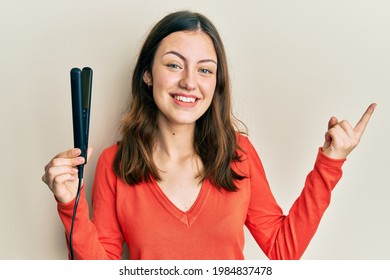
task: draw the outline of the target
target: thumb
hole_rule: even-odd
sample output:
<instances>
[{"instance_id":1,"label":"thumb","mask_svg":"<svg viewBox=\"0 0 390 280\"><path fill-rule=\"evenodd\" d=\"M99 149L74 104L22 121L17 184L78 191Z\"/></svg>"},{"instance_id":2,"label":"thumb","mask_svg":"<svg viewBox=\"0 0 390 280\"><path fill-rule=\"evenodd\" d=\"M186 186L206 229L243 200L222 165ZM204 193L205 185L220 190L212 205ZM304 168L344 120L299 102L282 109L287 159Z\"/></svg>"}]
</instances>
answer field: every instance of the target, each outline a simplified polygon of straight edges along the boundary
<instances>
[{"instance_id":1,"label":"thumb","mask_svg":"<svg viewBox=\"0 0 390 280\"><path fill-rule=\"evenodd\" d=\"M93 152L93 148L89 147L88 146L87 153L87 160L88 162Z\"/></svg>"},{"instance_id":2,"label":"thumb","mask_svg":"<svg viewBox=\"0 0 390 280\"><path fill-rule=\"evenodd\" d=\"M323 146L323 150L325 150L330 147L332 139L330 134L329 131L329 130L337 124L338 124L338 119L336 117L332 116L329 121L328 124L328 130L325 134L325 142Z\"/></svg>"},{"instance_id":3,"label":"thumb","mask_svg":"<svg viewBox=\"0 0 390 280\"><path fill-rule=\"evenodd\" d=\"M334 126L338 123L338 119L336 117L332 116L329 121L328 124L328 130Z\"/></svg>"}]
</instances>

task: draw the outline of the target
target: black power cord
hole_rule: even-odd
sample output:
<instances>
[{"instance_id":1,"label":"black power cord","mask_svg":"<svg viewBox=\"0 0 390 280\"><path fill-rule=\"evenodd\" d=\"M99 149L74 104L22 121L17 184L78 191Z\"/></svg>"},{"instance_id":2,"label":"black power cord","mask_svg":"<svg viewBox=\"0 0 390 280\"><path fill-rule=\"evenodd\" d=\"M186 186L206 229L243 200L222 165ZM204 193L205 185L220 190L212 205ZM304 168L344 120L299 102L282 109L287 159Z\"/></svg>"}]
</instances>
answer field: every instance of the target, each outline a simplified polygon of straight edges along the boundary
<instances>
[{"instance_id":1,"label":"black power cord","mask_svg":"<svg viewBox=\"0 0 390 280\"><path fill-rule=\"evenodd\" d=\"M84 169L84 165L77 166L79 171L78 174L79 179L77 192L74 205L72 219L71 223L71 227L69 237L69 242L70 256L71 260L74 260L73 241L73 230L76 217L78 204L80 196L82 185L83 173Z\"/></svg>"}]
</instances>

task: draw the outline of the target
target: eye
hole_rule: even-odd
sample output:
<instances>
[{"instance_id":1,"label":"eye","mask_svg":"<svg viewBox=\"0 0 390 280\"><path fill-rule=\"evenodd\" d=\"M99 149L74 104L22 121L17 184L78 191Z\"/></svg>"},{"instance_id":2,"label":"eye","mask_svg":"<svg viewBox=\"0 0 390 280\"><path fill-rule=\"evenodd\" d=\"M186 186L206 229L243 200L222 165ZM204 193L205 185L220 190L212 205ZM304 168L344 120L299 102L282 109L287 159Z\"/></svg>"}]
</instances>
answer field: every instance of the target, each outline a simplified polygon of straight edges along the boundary
<instances>
[{"instance_id":1,"label":"eye","mask_svg":"<svg viewBox=\"0 0 390 280\"><path fill-rule=\"evenodd\" d=\"M212 74L213 72L209 69L205 68L201 68L200 70L199 68L199 72L201 72L203 74Z\"/></svg>"},{"instance_id":2,"label":"eye","mask_svg":"<svg viewBox=\"0 0 390 280\"><path fill-rule=\"evenodd\" d=\"M173 69L181 69L181 68L178 64L172 63L168 64L167 63L167 67Z\"/></svg>"}]
</instances>

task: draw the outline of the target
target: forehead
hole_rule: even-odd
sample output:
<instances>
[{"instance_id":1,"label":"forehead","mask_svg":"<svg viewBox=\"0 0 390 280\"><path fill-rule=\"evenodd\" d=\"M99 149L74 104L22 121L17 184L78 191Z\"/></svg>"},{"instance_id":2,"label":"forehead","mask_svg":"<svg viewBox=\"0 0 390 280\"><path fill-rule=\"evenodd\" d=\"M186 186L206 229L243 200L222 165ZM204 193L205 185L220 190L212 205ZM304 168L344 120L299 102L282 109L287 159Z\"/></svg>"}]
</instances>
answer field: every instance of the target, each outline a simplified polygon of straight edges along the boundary
<instances>
[{"instance_id":1,"label":"forehead","mask_svg":"<svg viewBox=\"0 0 390 280\"><path fill-rule=\"evenodd\" d=\"M156 56L163 56L168 52L175 51L181 54L186 58L203 59L212 59L217 60L217 55L214 46L213 42L209 35L202 31L181 31L172 33L163 39L160 44L157 50Z\"/></svg>"}]
</instances>

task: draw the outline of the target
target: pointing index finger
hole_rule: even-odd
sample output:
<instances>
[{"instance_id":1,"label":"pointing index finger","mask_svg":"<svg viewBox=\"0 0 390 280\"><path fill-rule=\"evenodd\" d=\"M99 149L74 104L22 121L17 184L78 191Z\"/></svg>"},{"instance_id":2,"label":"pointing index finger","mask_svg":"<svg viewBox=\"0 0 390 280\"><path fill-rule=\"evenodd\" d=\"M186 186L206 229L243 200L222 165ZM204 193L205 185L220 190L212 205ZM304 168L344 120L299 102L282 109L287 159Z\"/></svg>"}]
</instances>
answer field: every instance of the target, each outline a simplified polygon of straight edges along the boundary
<instances>
[{"instance_id":1,"label":"pointing index finger","mask_svg":"<svg viewBox=\"0 0 390 280\"><path fill-rule=\"evenodd\" d=\"M355 132L358 138L359 140L360 138L364 132L365 128L366 128L371 117L377 105L376 103L371 103L359 121L356 125L354 129Z\"/></svg>"}]
</instances>

